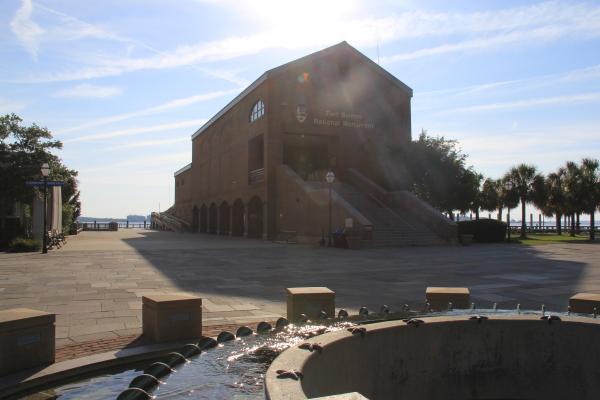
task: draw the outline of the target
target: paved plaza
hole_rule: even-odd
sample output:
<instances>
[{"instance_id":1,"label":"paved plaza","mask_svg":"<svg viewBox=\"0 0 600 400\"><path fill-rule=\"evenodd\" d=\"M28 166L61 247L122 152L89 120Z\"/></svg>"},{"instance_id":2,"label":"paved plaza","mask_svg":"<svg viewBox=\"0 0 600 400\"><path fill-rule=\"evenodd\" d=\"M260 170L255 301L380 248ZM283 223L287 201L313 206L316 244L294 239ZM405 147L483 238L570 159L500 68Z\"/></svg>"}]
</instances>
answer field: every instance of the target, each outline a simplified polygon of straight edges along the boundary
<instances>
[{"instance_id":1,"label":"paved plaza","mask_svg":"<svg viewBox=\"0 0 600 400\"><path fill-rule=\"evenodd\" d=\"M543 303L549 310L565 310L570 295L583 291L600 293L600 244L561 244L530 246L498 244L461 247L419 247L352 250L322 248L303 245L284 245L263 241L205 235L128 229L117 232L84 232L68 239L67 245L46 255L0 253L0 309L26 307L57 313L57 343L59 347L90 341L125 338L141 333L141 296L147 293L185 292L202 296L205 326L255 323L261 320L273 320L285 313L285 288L300 286L327 286L336 292L336 306L355 311L362 305L376 311L383 303L397 310L405 303L417 308L422 308L426 286L468 286L478 308L490 307L495 302L502 308L540 308Z\"/></svg>"}]
</instances>

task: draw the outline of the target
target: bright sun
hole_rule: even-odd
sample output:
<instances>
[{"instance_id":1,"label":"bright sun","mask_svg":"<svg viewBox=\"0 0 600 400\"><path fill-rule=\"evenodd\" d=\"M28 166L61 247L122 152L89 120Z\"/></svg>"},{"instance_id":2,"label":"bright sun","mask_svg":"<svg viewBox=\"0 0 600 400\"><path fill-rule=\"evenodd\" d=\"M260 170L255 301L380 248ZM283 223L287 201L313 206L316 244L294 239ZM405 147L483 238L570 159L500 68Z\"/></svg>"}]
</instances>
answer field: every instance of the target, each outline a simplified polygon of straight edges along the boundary
<instances>
[{"instance_id":1,"label":"bright sun","mask_svg":"<svg viewBox=\"0 0 600 400\"><path fill-rule=\"evenodd\" d=\"M255 22L259 31L270 35L269 41L273 42L282 47L297 47L298 45L317 46L332 44L342 40L348 40L352 34L350 21L358 19L365 4L355 0L302 0L298 1L280 0L259 0L255 1L236 3L236 8L242 13Z\"/></svg>"}]
</instances>

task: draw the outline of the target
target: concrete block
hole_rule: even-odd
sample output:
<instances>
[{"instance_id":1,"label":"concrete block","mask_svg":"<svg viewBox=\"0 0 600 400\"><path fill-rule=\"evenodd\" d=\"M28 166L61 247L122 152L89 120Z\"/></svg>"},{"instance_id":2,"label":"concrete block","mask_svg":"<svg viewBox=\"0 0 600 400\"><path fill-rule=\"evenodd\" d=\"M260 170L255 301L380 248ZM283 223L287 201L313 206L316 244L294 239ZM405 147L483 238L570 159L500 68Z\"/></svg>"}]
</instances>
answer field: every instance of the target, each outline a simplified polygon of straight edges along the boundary
<instances>
[{"instance_id":1,"label":"concrete block","mask_svg":"<svg viewBox=\"0 0 600 400\"><path fill-rule=\"evenodd\" d=\"M55 362L55 314L25 308L0 310L0 376L21 370L51 364Z\"/></svg>"},{"instance_id":2,"label":"concrete block","mask_svg":"<svg viewBox=\"0 0 600 400\"><path fill-rule=\"evenodd\" d=\"M148 337L154 342L158 343L198 337L202 336L202 299L198 297L179 294L154 294L142 296L142 316L143 334Z\"/></svg>"},{"instance_id":3,"label":"concrete block","mask_svg":"<svg viewBox=\"0 0 600 400\"><path fill-rule=\"evenodd\" d=\"M465 309L470 307L470 292L468 288L456 287L427 287L426 292L426 300L431 306L432 310L442 311L448 309L448 302L452 303L453 308Z\"/></svg>"},{"instance_id":4,"label":"concrete block","mask_svg":"<svg viewBox=\"0 0 600 400\"><path fill-rule=\"evenodd\" d=\"M583 313L592 314L595 307L600 314L600 294L586 293L578 293L571 297L569 301L569 305L572 312L579 313Z\"/></svg>"},{"instance_id":5,"label":"concrete block","mask_svg":"<svg viewBox=\"0 0 600 400\"><path fill-rule=\"evenodd\" d=\"M335 316L335 292L325 287L298 287L296 288L287 288L287 319L292 322L296 322L300 320L300 315L305 314L311 319L317 319L321 310L325 311L327 316L331 318Z\"/></svg>"}]
</instances>

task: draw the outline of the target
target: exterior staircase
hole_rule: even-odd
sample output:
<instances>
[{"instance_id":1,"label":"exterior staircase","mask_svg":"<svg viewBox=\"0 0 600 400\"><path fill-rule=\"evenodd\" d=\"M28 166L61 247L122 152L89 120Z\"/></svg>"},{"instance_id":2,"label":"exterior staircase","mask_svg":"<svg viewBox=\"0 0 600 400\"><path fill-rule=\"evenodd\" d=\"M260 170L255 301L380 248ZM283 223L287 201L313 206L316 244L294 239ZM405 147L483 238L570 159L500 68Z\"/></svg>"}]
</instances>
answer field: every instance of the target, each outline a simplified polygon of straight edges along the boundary
<instances>
[{"instance_id":1,"label":"exterior staircase","mask_svg":"<svg viewBox=\"0 0 600 400\"><path fill-rule=\"evenodd\" d=\"M176 232L189 232L191 228L188 222L174 215L174 208L172 207L167 210L161 213L157 212L151 212L152 223L151 225L153 229L173 231Z\"/></svg>"},{"instance_id":2,"label":"exterior staircase","mask_svg":"<svg viewBox=\"0 0 600 400\"><path fill-rule=\"evenodd\" d=\"M342 182L338 179L334 182L332 189L335 195L354 209L367 220L367 224L372 232L370 240L362 240L363 245L367 247L418 246L429 246L453 244L457 243L457 229L455 224L436 210L412 194L406 191L388 192L356 171L351 171L345 176L349 179ZM317 181L305 181L306 188L317 191L324 191L328 189L328 183Z\"/></svg>"},{"instance_id":3,"label":"exterior staircase","mask_svg":"<svg viewBox=\"0 0 600 400\"><path fill-rule=\"evenodd\" d=\"M421 222L412 217L409 212L400 208L389 207L370 194L360 191L355 187L346 183L339 182L334 185L336 192L357 209L367 218L371 221L373 228L372 241L364 243L374 247L399 246L416 246L439 245L447 244L448 242L440 237Z\"/></svg>"}]
</instances>

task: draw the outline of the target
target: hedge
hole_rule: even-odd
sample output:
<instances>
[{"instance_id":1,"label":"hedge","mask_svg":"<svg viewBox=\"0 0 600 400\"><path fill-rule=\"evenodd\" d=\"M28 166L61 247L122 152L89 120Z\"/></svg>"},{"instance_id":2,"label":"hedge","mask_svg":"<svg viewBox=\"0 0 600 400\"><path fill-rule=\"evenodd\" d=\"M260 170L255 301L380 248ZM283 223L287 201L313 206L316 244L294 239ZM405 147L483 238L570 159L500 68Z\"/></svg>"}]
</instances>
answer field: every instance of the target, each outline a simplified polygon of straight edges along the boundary
<instances>
[{"instance_id":1,"label":"hedge","mask_svg":"<svg viewBox=\"0 0 600 400\"><path fill-rule=\"evenodd\" d=\"M9 251L14 252L33 252L40 251L41 247L41 243L38 240L21 238L17 238L13 240L13 241L9 243Z\"/></svg>"},{"instance_id":2,"label":"hedge","mask_svg":"<svg viewBox=\"0 0 600 400\"><path fill-rule=\"evenodd\" d=\"M505 239L507 223L492 219L480 219L476 220L462 221L458 222L458 231L459 235L465 234L469 234L473 235L473 241L481 243L503 242Z\"/></svg>"}]
</instances>

